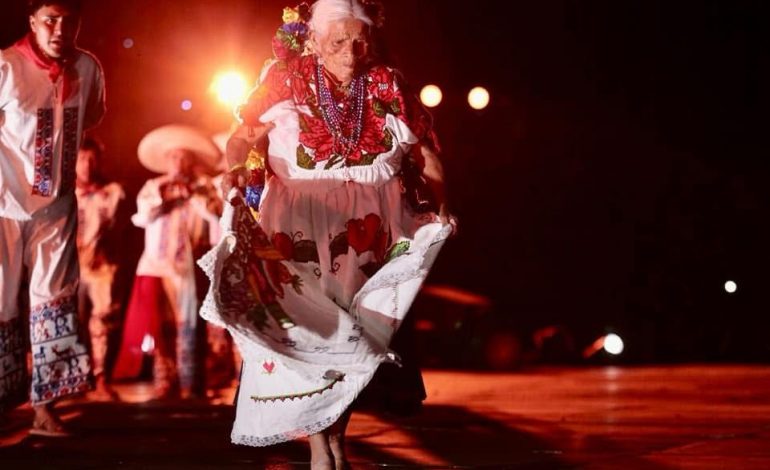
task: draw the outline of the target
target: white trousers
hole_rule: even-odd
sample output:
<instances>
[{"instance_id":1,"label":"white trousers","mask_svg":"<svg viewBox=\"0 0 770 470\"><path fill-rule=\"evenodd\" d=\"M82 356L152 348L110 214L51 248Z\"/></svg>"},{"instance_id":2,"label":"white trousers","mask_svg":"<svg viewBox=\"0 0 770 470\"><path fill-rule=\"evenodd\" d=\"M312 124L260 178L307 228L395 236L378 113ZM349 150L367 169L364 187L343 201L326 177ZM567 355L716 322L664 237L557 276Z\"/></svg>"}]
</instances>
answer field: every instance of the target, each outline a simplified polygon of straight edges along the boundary
<instances>
[{"instance_id":1,"label":"white trousers","mask_svg":"<svg viewBox=\"0 0 770 470\"><path fill-rule=\"evenodd\" d=\"M87 349L79 334L77 296L79 274L76 241L77 217L75 198L73 194L61 198L26 221L0 218L0 408L8 408L24 401L28 385L26 363L27 349L22 335L29 334L32 357L32 370L30 399L33 404L40 404L90 389L92 382L90 363Z\"/></svg>"}]
</instances>

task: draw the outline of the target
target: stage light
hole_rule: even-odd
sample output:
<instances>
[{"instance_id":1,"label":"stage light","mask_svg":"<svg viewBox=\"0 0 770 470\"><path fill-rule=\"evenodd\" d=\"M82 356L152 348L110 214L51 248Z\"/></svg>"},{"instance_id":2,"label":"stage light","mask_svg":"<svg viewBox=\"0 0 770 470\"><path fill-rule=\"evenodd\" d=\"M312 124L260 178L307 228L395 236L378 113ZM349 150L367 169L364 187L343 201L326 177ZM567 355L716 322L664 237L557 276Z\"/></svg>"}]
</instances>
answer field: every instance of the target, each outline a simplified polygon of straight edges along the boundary
<instances>
[{"instance_id":1,"label":"stage light","mask_svg":"<svg viewBox=\"0 0 770 470\"><path fill-rule=\"evenodd\" d=\"M489 104L490 98L489 92L485 88L481 87L476 87L471 89L468 95L468 102L471 107L477 110L483 109Z\"/></svg>"},{"instance_id":2,"label":"stage light","mask_svg":"<svg viewBox=\"0 0 770 470\"><path fill-rule=\"evenodd\" d=\"M234 108L245 101L249 88L247 81L242 74L234 71L228 71L217 74L212 82L210 89L213 91L219 101L230 109Z\"/></svg>"},{"instance_id":3,"label":"stage light","mask_svg":"<svg viewBox=\"0 0 770 470\"><path fill-rule=\"evenodd\" d=\"M726 292L731 294L736 292L737 290L737 284L733 281L730 280L726 282L725 281L724 288Z\"/></svg>"},{"instance_id":4,"label":"stage light","mask_svg":"<svg viewBox=\"0 0 770 470\"><path fill-rule=\"evenodd\" d=\"M145 334L142 341L141 345L141 349L143 352L148 354L153 352L153 351L155 347L155 342L153 337L149 334Z\"/></svg>"},{"instance_id":5,"label":"stage light","mask_svg":"<svg viewBox=\"0 0 770 470\"><path fill-rule=\"evenodd\" d=\"M183 100L180 106L183 111L189 111L192 107L192 102L189 100Z\"/></svg>"},{"instance_id":6,"label":"stage light","mask_svg":"<svg viewBox=\"0 0 770 470\"><path fill-rule=\"evenodd\" d=\"M622 353L624 349L624 343L622 339L617 334L611 333L604 337L603 346L604 350L608 353L614 355L618 355Z\"/></svg>"},{"instance_id":7,"label":"stage light","mask_svg":"<svg viewBox=\"0 0 770 470\"><path fill-rule=\"evenodd\" d=\"M423 104L428 107L432 108L437 106L442 102L443 96L441 89L437 85L430 84L423 87L420 93L420 99Z\"/></svg>"},{"instance_id":8,"label":"stage light","mask_svg":"<svg viewBox=\"0 0 770 470\"><path fill-rule=\"evenodd\" d=\"M134 46L134 42L132 38L125 38L122 43L124 48L129 49L133 47Z\"/></svg>"}]
</instances>

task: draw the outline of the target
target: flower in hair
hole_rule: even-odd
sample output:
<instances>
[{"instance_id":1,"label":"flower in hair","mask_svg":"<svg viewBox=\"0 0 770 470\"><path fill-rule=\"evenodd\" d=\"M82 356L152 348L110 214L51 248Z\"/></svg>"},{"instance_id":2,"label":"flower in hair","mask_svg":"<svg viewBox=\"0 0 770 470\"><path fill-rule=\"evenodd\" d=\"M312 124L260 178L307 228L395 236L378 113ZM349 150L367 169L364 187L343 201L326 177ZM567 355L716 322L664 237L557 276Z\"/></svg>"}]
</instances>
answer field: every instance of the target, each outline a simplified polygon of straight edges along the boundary
<instances>
[{"instance_id":1,"label":"flower in hair","mask_svg":"<svg viewBox=\"0 0 770 470\"><path fill-rule=\"evenodd\" d=\"M288 7L284 8L282 18L284 24L279 28L272 40L272 46L275 58L284 60L304 53L306 44L309 34L309 28L307 24L310 17L310 9L306 3L302 3L294 8Z\"/></svg>"}]
</instances>

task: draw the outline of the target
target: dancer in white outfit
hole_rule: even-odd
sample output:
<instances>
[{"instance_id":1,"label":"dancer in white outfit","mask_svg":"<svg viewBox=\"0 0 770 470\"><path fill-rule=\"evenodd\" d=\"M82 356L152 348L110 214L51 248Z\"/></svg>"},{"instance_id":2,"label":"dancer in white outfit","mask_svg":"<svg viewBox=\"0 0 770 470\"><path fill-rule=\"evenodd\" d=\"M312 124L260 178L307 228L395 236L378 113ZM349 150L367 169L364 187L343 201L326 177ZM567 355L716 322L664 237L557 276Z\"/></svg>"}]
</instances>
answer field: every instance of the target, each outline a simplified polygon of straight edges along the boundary
<instances>
[{"instance_id":1,"label":"dancer in white outfit","mask_svg":"<svg viewBox=\"0 0 770 470\"><path fill-rule=\"evenodd\" d=\"M213 281L201 314L214 323L226 326L233 335L245 360L237 403L237 415L231 437L234 443L263 446L309 435L313 468L346 468L343 437L351 405L382 362L397 360L387 346L408 310L442 244L454 228L444 200L442 169L430 117L414 96L405 91L399 72L372 61L368 49L373 22L357 0L318 0L308 13L301 8L284 10L284 23L272 43L277 59L267 64L257 87L238 113L243 124L228 141L227 158L233 166L224 179L224 189L245 185L245 203L258 213L257 220L237 196L224 210L225 239L200 262ZM410 155L417 159L439 205L436 212L416 213L405 201L399 176L402 160ZM246 155L266 133L270 141L266 162ZM314 52L304 52L306 37Z\"/></svg>"},{"instance_id":2,"label":"dancer in white outfit","mask_svg":"<svg viewBox=\"0 0 770 470\"><path fill-rule=\"evenodd\" d=\"M97 124L104 114L104 77L98 61L87 52L74 47L80 23L80 2L67 0L31 1L30 10L31 33L0 54L0 287L0 412L22 401L28 385L26 367L27 348L22 336L28 325L32 350L32 382L30 398L35 412L31 433L49 436L68 435L52 408L53 401L89 389L92 381L87 347L79 341L77 298L79 273L76 240L77 212L75 193L75 172L76 158L83 131ZM24 296L23 303L30 306L29 315L19 310L20 295ZM21 285L29 286L22 292L18 291Z\"/></svg>"}]
</instances>

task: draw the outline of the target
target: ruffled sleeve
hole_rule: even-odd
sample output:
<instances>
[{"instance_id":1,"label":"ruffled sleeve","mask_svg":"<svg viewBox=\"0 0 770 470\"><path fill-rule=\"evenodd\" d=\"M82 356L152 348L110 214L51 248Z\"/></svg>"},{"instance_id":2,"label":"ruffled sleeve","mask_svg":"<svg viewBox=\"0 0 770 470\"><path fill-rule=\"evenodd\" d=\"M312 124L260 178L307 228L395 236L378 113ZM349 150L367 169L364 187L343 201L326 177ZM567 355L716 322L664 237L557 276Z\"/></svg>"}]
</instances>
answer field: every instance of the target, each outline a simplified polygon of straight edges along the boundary
<instances>
[{"instance_id":1,"label":"ruffled sleeve","mask_svg":"<svg viewBox=\"0 0 770 470\"><path fill-rule=\"evenodd\" d=\"M272 107L281 102L292 98L291 75L287 62L276 60L268 62L263 69L258 84L252 91L246 102L237 109L236 114L239 120L244 124L250 126L256 126L260 124L260 118Z\"/></svg>"}]
</instances>

